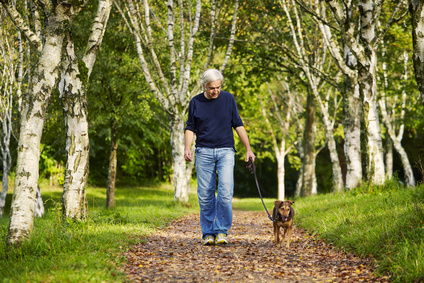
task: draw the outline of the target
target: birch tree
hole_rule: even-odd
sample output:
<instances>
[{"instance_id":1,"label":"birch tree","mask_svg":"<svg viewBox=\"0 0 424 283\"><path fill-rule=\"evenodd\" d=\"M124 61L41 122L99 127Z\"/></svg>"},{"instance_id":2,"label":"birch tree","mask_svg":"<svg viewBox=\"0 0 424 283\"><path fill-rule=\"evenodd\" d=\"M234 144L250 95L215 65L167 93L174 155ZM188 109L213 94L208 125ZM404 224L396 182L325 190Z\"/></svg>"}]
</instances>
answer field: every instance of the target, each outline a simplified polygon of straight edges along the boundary
<instances>
[{"instance_id":1,"label":"birch tree","mask_svg":"<svg viewBox=\"0 0 424 283\"><path fill-rule=\"evenodd\" d=\"M180 0L176 3L172 0L167 0L165 6L159 1L151 1L156 4L152 6L148 0L140 2L129 0L127 1L114 1L124 19L134 39L142 70L151 91L160 102L168 116L171 133L171 144L174 175L173 180L175 188L174 195L174 201L188 202L189 189L187 179L191 174L191 166L187 167L184 157L184 126L188 105L191 98L200 91L200 82L198 78L202 72L214 63L214 56L216 52L216 37L221 27L219 23L227 23L226 19L227 15L223 7L218 7L217 3L226 4L215 0L211 2L210 15L204 14L201 18L201 9L207 6L199 0L195 1L190 0L186 1ZM237 17L238 0L234 0L233 12L229 30L229 38L227 48L223 55L220 69L223 73L231 53L234 41ZM201 24L210 25L209 47L204 48L204 39L198 37ZM165 50L160 48L162 43L167 44ZM166 8L166 16L159 13ZM209 18L207 22L201 23L201 19Z\"/></svg>"},{"instance_id":2,"label":"birch tree","mask_svg":"<svg viewBox=\"0 0 424 283\"><path fill-rule=\"evenodd\" d=\"M66 35L66 46L64 49L61 77L59 84L60 99L62 99L63 111L65 116L66 136L66 144L67 160L65 170L65 176L62 199L64 216L76 219L84 219L87 213L86 194L85 187L88 175L89 147L86 94L88 81L94 65L98 51L102 41L112 6L112 0L99 0L97 12L92 25L90 34L82 60L76 56L74 43L70 29Z\"/></svg>"},{"instance_id":3,"label":"birch tree","mask_svg":"<svg viewBox=\"0 0 424 283\"><path fill-rule=\"evenodd\" d=\"M339 159L336 148L336 144L333 131L334 124L334 120L329 114L329 110L327 106L328 97L324 98L327 100L322 99L319 91L319 87L323 80L315 73L325 73L326 55L327 51L326 45L322 45L322 48L318 48L311 46L307 46L309 41L314 41L314 39L306 40L306 33L303 32L302 19L294 2L290 2L285 0L279 0L286 14L290 30L290 34L294 43L296 53L292 57L297 58L296 63L302 70L309 85L311 91L314 96L320 110L327 141L327 146L329 150L332 166L333 186L333 190L338 192L343 190L344 186ZM337 107L337 101L335 105Z\"/></svg>"},{"instance_id":4,"label":"birch tree","mask_svg":"<svg viewBox=\"0 0 424 283\"><path fill-rule=\"evenodd\" d=\"M415 77L421 96L422 102L424 105L424 35L424 5L423 1L417 0L409 0L409 9L411 16L412 25L413 47L413 58L415 73Z\"/></svg>"},{"instance_id":5,"label":"birch tree","mask_svg":"<svg viewBox=\"0 0 424 283\"><path fill-rule=\"evenodd\" d=\"M377 22L382 15L382 11L383 1L379 1L367 0L359 1L359 5L350 1L342 3L335 0L325 0L331 11L331 14L338 27L330 26L340 33L343 42L350 50L357 60L358 67L358 82L363 104L363 114L366 130L368 165L367 171L369 179L375 184L383 184L385 180L385 170L378 108L376 71L377 63L376 51L380 42L387 31L393 24L405 15L405 3L401 0L388 9L389 13L389 20L385 22L384 27L380 30L378 29ZM357 24L348 20L352 15L353 8L360 15Z\"/></svg>"},{"instance_id":6,"label":"birch tree","mask_svg":"<svg viewBox=\"0 0 424 283\"><path fill-rule=\"evenodd\" d=\"M268 83L266 85L272 102L271 104L272 108L266 107L264 101L260 98L261 111L271 136L273 146L277 161L278 197L279 200L285 200L285 158L295 144L286 147L286 136L290 139L289 132L292 109L294 101L293 95L287 82L285 81L280 81L279 84L281 84L286 95L281 95L287 102L284 108L285 116L283 116L278 105L274 94ZM274 130L274 126L270 122L268 113L273 113L278 122L279 128L281 131ZM278 131L281 133L277 136ZM269 111L268 109L273 109Z\"/></svg>"},{"instance_id":7,"label":"birch tree","mask_svg":"<svg viewBox=\"0 0 424 283\"><path fill-rule=\"evenodd\" d=\"M358 82L357 61L350 49L346 44L341 44L335 39L329 26L323 23L327 23L325 4L321 2L319 15L316 15L313 10L311 14L315 14L320 31L331 55L335 59L335 63L344 76L344 90L341 91L343 98L343 106L344 114L342 119L345 139L344 144L344 150L347 168L345 187L351 189L358 187L362 180L361 145L361 132L362 102L361 102ZM345 22L337 24L348 25L352 21L352 17L345 17ZM347 10L347 14L352 14L352 10ZM346 9L352 9L352 6ZM306 7L303 3L302 7ZM311 11L309 7L307 11Z\"/></svg>"},{"instance_id":8,"label":"birch tree","mask_svg":"<svg viewBox=\"0 0 424 283\"><path fill-rule=\"evenodd\" d=\"M404 169L405 177L405 183L407 187L414 187L416 183L411 164L410 164L408 156L404 148L401 143L404 133L405 124L404 123L407 95L405 90L401 90L400 98L396 93L392 99L390 99L386 96L385 91L381 92L381 96L378 101L381 111L384 124L387 129L387 133L391 143L399 154ZM405 50L402 57L404 64L404 69L403 80L407 82L408 76L408 69L407 65L408 59L408 55ZM385 61L383 64L383 71L384 77L383 81L386 87L388 86ZM400 109L400 113L396 113L398 108Z\"/></svg>"},{"instance_id":9,"label":"birch tree","mask_svg":"<svg viewBox=\"0 0 424 283\"><path fill-rule=\"evenodd\" d=\"M34 221L34 212L39 172L40 144L41 136L47 109L51 99L51 94L61 77L61 96L64 100L64 109L66 116L68 157L65 174L65 182L63 199L64 207L64 215L73 218L81 218L84 214L85 191L81 189L85 183L88 167L88 138L86 129L87 125L84 112L85 104L85 96L78 93L89 78L90 65L94 63L94 59L97 52L99 43L90 37L84 61L87 66L81 73L78 69L82 64L76 59L70 30L74 18L85 5L84 1L74 3L49 1L48 0L37 2L38 6L33 6L34 12L44 16L44 26L41 25L40 17L35 17L33 29L27 24L11 2L7 0L0 1L17 27L27 38L38 54L28 91L24 96L22 102L22 115L20 123L20 132L14 194L12 204L8 237L8 244L17 244L30 235ZM93 34L103 34L105 29L93 28ZM83 184L79 189L72 190L74 183L76 187ZM97 18L93 26L96 28ZM43 33L39 32L43 27ZM82 121L81 125L77 124Z\"/></svg>"},{"instance_id":10,"label":"birch tree","mask_svg":"<svg viewBox=\"0 0 424 283\"><path fill-rule=\"evenodd\" d=\"M1 120L3 132L1 131L3 139L0 143L2 147L3 174L2 189L0 196L0 208L2 215L4 211L5 199L7 194L8 180L10 172L12 160L10 152L10 143L12 135L15 137L17 132L16 129L12 129L12 116L19 116L22 109L22 93L25 61L29 61L32 49L27 47L26 40L23 39L20 30L15 28L11 22L9 17L4 13L2 16L2 31L0 37L3 39L1 43L2 47L2 54L5 61L3 75L7 75L7 79L3 80L5 88L1 109L3 114ZM36 204L34 211L35 218L44 216L44 207L42 199L40 187L37 185ZM25 67L25 72L29 82L31 80L31 73L29 68ZM31 13L32 18L37 22L37 13ZM26 15L24 20L28 25L30 16ZM16 8L16 1L12 1L12 6ZM14 102L17 102L18 108L14 109ZM16 43L9 40L16 40L17 48L13 47ZM24 1L24 7L28 6L27 1ZM11 35L16 32L16 36ZM24 55L26 49L26 57Z\"/></svg>"},{"instance_id":11,"label":"birch tree","mask_svg":"<svg viewBox=\"0 0 424 283\"><path fill-rule=\"evenodd\" d=\"M39 171L40 141L47 108L54 88L59 77L59 70L64 39L63 31L68 27L73 13L68 4L44 1L42 8L45 18L45 37L43 41L26 24L22 17L8 0L2 0L1 2L12 20L39 53L38 59L35 65L28 91L23 97L22 106L22 114L20 124L20 132L14 192L11 211L8 238L8 243L13 244L19 243L25 238L29 236L33 226L35 201L38 182Z\"/></svg>"},{"instance_id":12,"label":"birch tree","mask_svg":"<svg viewBox=\"0 0 424 283\"><path fill-rule=\"evenodd\" d=\"M12 159L10 149L10 143L12 136L12 129L14 92L16 91L16 84L15 75L18 65L18 57L17 50L10 45L14 44L13 26L4 16L2 9L0 9L0 21L1 25L0 30L0 94L0 157L2 161L3 174L2 181L2 188L0 194L0 217L4 216L4 212L6 201L6 197L8 190L9 181Z\"/></svg>"}]
</instances>

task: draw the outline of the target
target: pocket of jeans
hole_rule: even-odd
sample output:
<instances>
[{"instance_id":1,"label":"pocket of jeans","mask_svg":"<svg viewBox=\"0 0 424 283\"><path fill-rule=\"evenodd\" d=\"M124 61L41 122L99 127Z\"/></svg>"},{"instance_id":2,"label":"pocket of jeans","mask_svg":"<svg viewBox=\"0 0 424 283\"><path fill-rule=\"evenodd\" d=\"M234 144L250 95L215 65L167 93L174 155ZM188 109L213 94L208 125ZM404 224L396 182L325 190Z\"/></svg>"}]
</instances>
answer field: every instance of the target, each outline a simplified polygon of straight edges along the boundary
<instances>
[{"instance_id":1,"label":"pocket of jeans","mask_svg":"<svg viewBox=\"0 0 424 283\"><path fill-rule=\"evenodd\" d=\"M224 148L221 150L226 151L230 151L234 153L235 153L235 149L233 148Z\"/></svg>"}]
</instances>

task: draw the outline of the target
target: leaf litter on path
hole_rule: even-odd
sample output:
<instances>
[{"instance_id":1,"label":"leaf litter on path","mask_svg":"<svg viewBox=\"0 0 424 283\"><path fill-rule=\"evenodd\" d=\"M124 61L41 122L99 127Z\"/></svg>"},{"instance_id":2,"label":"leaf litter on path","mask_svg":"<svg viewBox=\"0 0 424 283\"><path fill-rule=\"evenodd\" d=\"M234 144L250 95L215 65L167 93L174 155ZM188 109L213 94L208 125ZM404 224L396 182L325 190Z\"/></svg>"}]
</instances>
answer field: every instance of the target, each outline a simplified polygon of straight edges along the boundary
<instances>
[{"instance_id":1,"label":"leaf litter on path","mask_svg":"<svg viewBox=\"0 0 424 283\"><path fill-rule=\"evenodd\" d=\"M150 282L154 281L167 282L391 282L389 277L378 277L374 275L373 261L337 250L330 245L308 234L303 230L295 226L293 230L292 242L288 249L285 245L277 246L273 241L273 230L272 223L263 213L254 212L234 211L233 225L228 234L229 244L216 246L203 246L202 242L199 215L189 215L174 221L168 226L152 234L125 254L127 260L124 265L124 270L127 274L127 280L131 282Z\"/></svg>"}]
</instances>

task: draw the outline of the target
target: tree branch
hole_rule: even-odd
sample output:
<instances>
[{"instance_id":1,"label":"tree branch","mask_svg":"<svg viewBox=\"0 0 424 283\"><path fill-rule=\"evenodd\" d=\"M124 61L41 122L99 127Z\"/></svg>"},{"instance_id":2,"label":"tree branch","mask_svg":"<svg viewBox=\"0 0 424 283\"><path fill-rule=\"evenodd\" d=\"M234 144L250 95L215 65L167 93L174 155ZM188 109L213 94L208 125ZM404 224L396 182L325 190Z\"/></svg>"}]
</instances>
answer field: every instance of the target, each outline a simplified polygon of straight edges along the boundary
<instances>
[{"instance_id":1,"label":"tree branch","mask_svg":"<svg viewBox=\"0 0 424 283\"><path fill-rule=\"evenodd\" d=\"M233 15L231 32L230 35L230 39L224 61L220 69L221 72L223 73L225 69L232 52L233 47L234 43L235 35L237 20L237 15L239 4L239 0L236 0L235 3L234 11Z\"/></svg>"},{"instance_id":2,"label":"tree branch","mask_svg":"<svg viewBox=\"0 0 424 283\"><path fill-rule=\"evenodd\" d=\"M17 28L21 31L33 46L40 52L41 52L43 46L42 45L41 39L33 32L19 13L13 5L9 0L0 0L0 2L6 10L12 20Z\"/></svg>"}]
</instances>

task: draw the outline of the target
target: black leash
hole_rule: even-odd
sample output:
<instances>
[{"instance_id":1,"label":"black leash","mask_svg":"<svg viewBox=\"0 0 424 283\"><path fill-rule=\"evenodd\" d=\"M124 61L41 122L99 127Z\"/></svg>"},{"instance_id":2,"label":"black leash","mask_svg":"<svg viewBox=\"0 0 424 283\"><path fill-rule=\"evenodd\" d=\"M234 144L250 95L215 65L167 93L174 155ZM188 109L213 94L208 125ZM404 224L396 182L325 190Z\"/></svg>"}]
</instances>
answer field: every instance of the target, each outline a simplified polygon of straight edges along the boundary
<instances>
[{"instance_id":1,"label":"black leash","mask_svg":"<svg viewBox=\"0 0 424 283\"><path fill-rule=\"evenodd\" d=\"M246 165L246 167L254 176L255 180L259 195L261 199L263 205L268 215L269 219L273 222L275 221L271 216L266 207L263 200L261 192L257 178L256 173L256 167L253 161L252 162L252 158L249 158L249 160Z\"/></svg>"}]
</instances>

